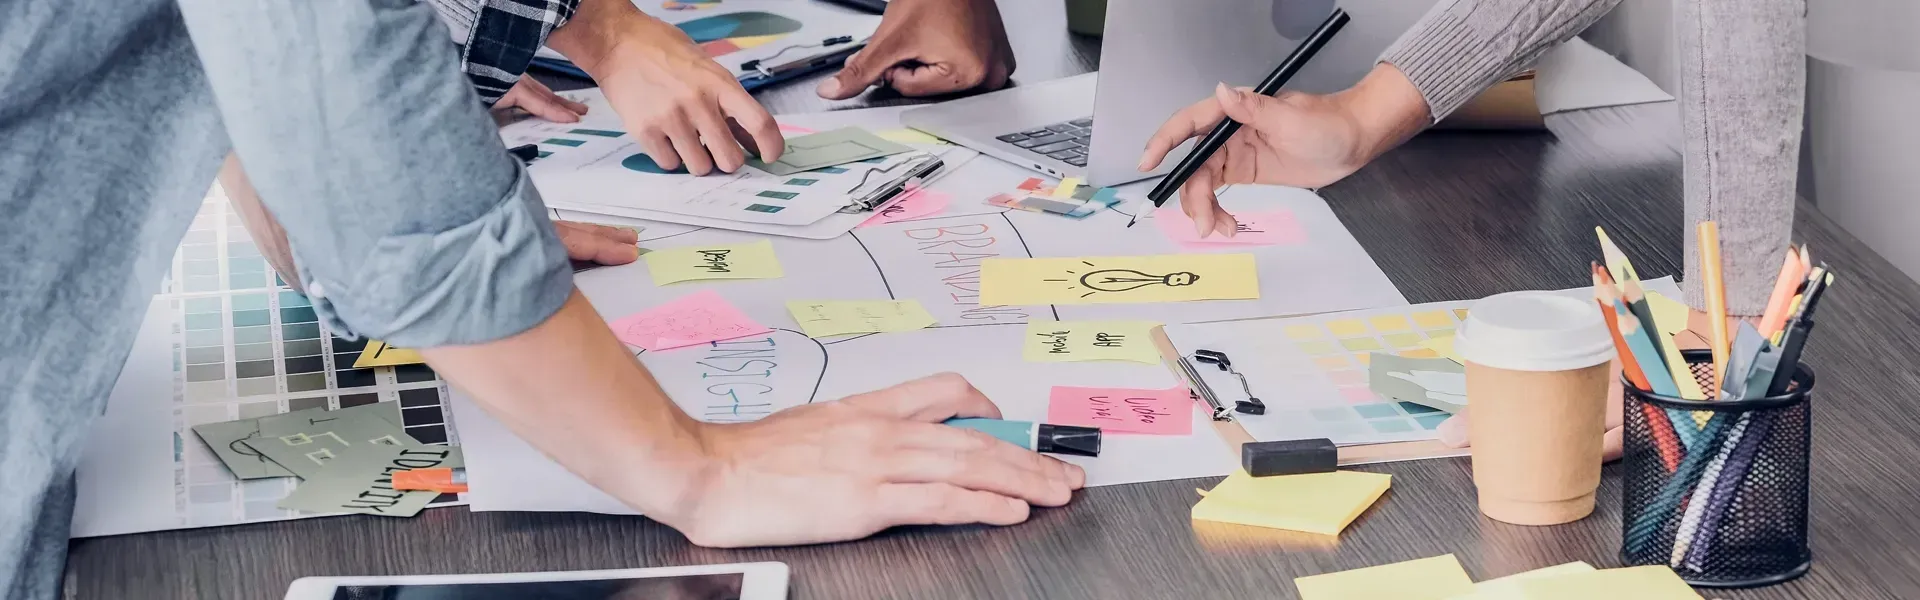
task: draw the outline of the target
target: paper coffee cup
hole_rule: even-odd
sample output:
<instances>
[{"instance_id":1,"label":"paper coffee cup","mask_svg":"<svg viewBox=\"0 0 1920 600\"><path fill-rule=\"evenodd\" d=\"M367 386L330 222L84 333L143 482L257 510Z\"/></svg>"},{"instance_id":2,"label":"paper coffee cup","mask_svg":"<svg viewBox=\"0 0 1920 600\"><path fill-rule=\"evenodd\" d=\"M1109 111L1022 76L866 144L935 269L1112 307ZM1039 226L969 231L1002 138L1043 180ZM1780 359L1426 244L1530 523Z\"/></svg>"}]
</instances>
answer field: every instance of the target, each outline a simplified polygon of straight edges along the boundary
<instances>
[{"instance_id":1,"label":"paper coffee cup","mask_svg":"<svg viewBox=\"0 0 1920 600\"><path fill-rule=\"evenodd\" d=\"M1455 348L1465 363L1473 471L1482 513L1494 520L1523 525L1550 525L1575 521L1592 513L1599 484L1609 362L1614 354L1611 337L1595 303L1554 293L1529 291L1492 295L1473 304L1455 339Z\"/></svg>"}]
</instances>

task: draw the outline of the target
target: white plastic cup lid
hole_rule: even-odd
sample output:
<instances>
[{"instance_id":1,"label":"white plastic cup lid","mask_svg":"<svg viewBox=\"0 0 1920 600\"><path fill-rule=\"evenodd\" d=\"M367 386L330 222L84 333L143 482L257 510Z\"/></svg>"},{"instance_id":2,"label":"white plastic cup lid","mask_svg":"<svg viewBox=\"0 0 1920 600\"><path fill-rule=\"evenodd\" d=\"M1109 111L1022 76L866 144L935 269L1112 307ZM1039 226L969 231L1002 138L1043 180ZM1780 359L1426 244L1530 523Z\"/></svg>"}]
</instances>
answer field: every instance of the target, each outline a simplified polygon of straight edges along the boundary
<instances>
[{"instance_id":1,"label":"white plastic cup lid","mask_svg":"<svg viewBox=\"0 0 1920 600\"><path fill-rule=\"evenodd\" d=\"M1521 291L1494 295L1475 302L1456 335L1455 349L1463 359L1489 367L1520 371L1558 371L1580 369L1607 362L1614 354L1612 338L1599 314L1598 304L1544 291Z\"/></svg>"}]
</instances>

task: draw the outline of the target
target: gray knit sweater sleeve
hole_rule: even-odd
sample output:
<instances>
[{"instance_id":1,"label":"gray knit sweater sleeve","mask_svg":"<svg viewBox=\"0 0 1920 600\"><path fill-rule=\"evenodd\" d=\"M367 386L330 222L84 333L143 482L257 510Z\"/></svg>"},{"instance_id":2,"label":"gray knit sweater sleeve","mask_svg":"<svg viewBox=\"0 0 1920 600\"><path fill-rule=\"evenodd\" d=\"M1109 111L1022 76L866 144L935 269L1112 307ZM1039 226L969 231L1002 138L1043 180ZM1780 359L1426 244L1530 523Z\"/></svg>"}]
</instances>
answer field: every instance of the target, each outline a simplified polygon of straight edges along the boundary
<instances>
[{"instance_id":1,"label":"gray knit sweater sleeve","mask_svg":"<svg viewBox=\"0 0 1920 600\"><path fill-rule=\"evenodd\" d=\"M1683 130L1685 277L1688 304L1699 310L1706 304L1693 226L1704 219L1718 222L1729 312L1743 317L1762 313L1791 236L1805 87L1805 0L1676 0L1675 32L1681 70L1679 97ZM1579 33L1618 4L1619 0L1443 0L1383 54L1380 61L1394 64L1422 93L1436 122L1485 89L1529 66L1544 52Z\"/></svg>"}]
</instances>

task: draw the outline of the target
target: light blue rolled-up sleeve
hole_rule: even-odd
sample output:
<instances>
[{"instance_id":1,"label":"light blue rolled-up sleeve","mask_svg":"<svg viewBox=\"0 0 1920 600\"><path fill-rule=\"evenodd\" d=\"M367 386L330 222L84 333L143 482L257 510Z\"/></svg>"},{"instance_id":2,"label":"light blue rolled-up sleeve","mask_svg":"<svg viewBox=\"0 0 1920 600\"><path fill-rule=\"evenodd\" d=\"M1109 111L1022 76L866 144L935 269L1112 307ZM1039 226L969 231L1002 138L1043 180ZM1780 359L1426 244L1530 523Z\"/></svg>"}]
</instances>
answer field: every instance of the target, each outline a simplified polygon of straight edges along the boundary
<instances>
[{"instance_id":1,"label":"light blue rolled-up sleeve","mask_svg":"<svg viewBox=\"0 0 1920 600\"><path fill-rule=\"evenodd\" d=\"M520 164L505 152L493 124L461 71L459 58L430 6L411 0L179 0L239 160L267 206L286 231L299 274L322 321L339 334L372 336L398 346L423 347L491 341L529 329L553 314L573 290L567 260L538 195Z\"/></svg>"}]
</instances>

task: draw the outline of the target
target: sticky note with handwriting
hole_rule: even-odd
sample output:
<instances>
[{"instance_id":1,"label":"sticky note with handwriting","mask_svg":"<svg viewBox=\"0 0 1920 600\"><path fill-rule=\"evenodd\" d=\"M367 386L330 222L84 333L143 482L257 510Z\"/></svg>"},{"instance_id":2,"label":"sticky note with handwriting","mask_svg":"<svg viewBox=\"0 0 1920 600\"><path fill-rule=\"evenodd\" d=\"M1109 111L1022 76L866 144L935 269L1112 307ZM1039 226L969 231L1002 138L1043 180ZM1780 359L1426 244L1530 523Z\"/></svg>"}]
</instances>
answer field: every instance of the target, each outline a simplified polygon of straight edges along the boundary
<instances>
[{"instance_id":1,"label":"sticky note with handwriting","mask_svg":"<svg viewBox=\"0 0 1920 600\"><path fill-rule=\"evenodd\" d=\"M719 294L711 290L703 290L651 309L616 320L610 326L620 341L651 351L657 351L737 338L772 331L740 311Z\"/></svg>"},{"instance_id":2,"label":"sticky note with handwriting","mask_svg":"<svg viewBox=\"0 0 1920 600\"><path fill-rule=\"evenodd\" d=\"M656 284L663 285L692 280L727 279L762 279L783 277L783 272L770 240L763 239L754 242L733 244L657 249L647 253L643 257Z\"/></svg>"},{"instance_id":3,"label":"sticky note with handwriting","mask_svg":"<svg viewBox=\"0 0 1920 600\"><path fill-rule=\"evenodd\" d=\"M1303 600L1442 600L1473 591L1473 582L1452 554L1321 575L1296 578L1295 583Z\"/></svg>"},{"instance_id":4,"label":"sticky note with handwriting","mask_svg":"<svg viewBox=\"0 0 1920 600\"><path fill-rule=\"evenodd\" d=\"M1195 405L1186 388L1181 386L1162 390L1055 386L1051 390L1047 421L1052 424L1096 427L1105 431L1165 435L1191 435Z\"/></svg>"},{"instance_id":5,"label":"sticky note with handwriting","mask_svg":"<svg viewBox=\"0 0 1920 600\"><path fill-rule=\"evenodd\" d=\"M917 300L855 301L789 301L786 306L808 337L817 338L860 333L872 333L917 330L936 324L936 320Z\"/></svg>"},{"instance_id":6,"label":"sticky note with handwriting","mask_svg":"<svg viewBox=\"0 0 1920 600\"><path fill-rule=\"evenodd\" d=\"M1153 335L1153 330L1160 323L1149 321L1029 321L1022 355L1028 362L1059 362L1109 360L1124 360L1155 364L1161 364L1161 357Z\"/></svg>"},{"instance_id":7,"label":"sticky note with handwriting","mask_svg":"<svg viewBox=\"0 0 1920 600\"><path fill-rule=\"evenodd\" d=\"M1390 488L1391 475L1352 471L1254 478L1244 471L1236 471L1211 490L1201 493L1205 497L1192 508L1192 519L1331 535L1337 535Z\"/></svg>"},{"instance_id":8,"label":"sticky note with handwriting","mask_svg":"<svg viewBox=\"0 0 1920 600\"><path fill-rule=\"evenodd\" d=\"M1266 212L1236 214L1236 235L1230 238L1214 233L1202 239L1196 232L1194 222L1177 206L1170 205L1154 211L1153 221L1170 240L1190 249L1205 249L1235 246L1264 245L1296 245L1306 242L1306 234L1291 211L1283 209Z\"/></svg>"},{"instance_id":9,"label":"sticky note with handwriting","mask_svg":"<svg viewBox=\"0 0 1920 600\"><path fill-rule=\"evenodd\" d=\"M945 209L950 204L951 198L948 194L923 188L919 188L906 193L874 210L874 215L857 226L867 227L933 215Z\"/></svg>"},{"instance_id":10,"label":"sticky note with handwriting","mask_svg":"<svg viewBox=\"0 0 1920 600\"><path fill-rule=\"evenodd\" d=\"M1259 298L1260 290L1253 254L1184 254L1153 256L1012 259L992 258L980 261L980 306L1113 303L1136 303Z\"/></svg>"}]
</instances>

